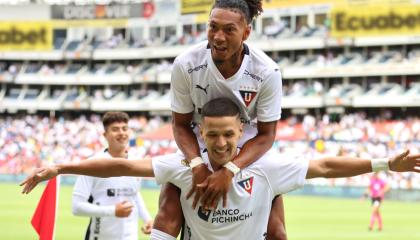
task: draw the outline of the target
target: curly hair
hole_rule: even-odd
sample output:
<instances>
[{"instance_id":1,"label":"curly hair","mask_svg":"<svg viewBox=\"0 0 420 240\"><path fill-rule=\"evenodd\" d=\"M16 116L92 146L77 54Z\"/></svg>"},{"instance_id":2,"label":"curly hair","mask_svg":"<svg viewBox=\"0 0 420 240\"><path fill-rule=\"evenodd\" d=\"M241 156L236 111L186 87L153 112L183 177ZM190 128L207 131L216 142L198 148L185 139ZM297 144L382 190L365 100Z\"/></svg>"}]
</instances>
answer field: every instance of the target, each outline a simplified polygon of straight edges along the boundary
<instances>
[{"instance_id":1,"label":"curly hair","mask_svg":"<svg viewBox=\"0 0 420 240\"><path fill-rule=\"evenodd\" d=\"M248 24L249 24L258 16L263 12L262 5L262 1L260 0L216 0L213 6L212 5L212 9L217 8L230 9L235 10L239 10L244 16Z\"/></svg>"}]
</instances>

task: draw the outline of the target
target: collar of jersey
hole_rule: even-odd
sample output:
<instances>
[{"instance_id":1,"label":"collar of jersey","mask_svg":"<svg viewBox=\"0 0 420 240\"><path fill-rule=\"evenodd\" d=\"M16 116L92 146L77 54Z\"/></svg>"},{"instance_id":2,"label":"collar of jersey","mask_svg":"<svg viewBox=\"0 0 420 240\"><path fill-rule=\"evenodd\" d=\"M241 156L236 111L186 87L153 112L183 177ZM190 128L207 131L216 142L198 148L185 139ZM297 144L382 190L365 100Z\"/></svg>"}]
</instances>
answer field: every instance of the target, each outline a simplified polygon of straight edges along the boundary
<instances>
[{"instance_id":1,"label":"collar of jersey","mask_svg":"<svg viewBox=\"0 0 420 240\"><path fill-rule=\"evenodd\" d=\"M211 49L209 48L207 48L206 56L210 71L212 71L215 76L217 76L217 80L222 81L220 80L229 81L233 81L237 79L241 79L241 77L242 77L249 60L249 54L246 54L247 51L249 53L248 45L247 47L244 43L245 54L239 69L234 75L227 79L225 79L216 66L212 58L211 53Z\"/></svg>"}]
</instances>

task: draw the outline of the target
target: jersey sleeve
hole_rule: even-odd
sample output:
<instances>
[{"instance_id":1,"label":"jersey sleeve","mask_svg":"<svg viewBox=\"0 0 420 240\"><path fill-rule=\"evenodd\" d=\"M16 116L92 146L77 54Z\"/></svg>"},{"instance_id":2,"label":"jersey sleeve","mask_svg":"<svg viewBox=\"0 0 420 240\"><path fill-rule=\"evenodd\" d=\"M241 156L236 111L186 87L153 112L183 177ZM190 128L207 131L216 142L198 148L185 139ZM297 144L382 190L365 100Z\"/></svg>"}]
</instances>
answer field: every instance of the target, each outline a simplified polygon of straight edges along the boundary
<instances>
[{"instance_id":1,"label":"jersey sleeve","mask_svg":"<svg viewBox=\"0 0 420 240\"><path fill-rule=\"evenodd\" d=\"M78 176L76 182L74 186L73 193L73 197L76 196L85 201L89 201L88 200L91 195L91 192L93 188L94 182L94 181L92 177L84 176Z\"/></svg>"},{"instance_id":2,"label":"jersey sleeve","mask_svg":"<svg viewBox=\"0 0 420 240\"><path fill-rule=\"evenodd\" d=\"M72 199L72 211L74 215L79 216L100 217L111 216L115 216L115 205L107 206L101 206L93 204L88 202L88 200L91 194L91 190L93 189L93 182L95 180L91 177L83 176L79 176L76 181L73 192Z\"/></svg>"},{"instance_id":3,"label":"jersey sleeve","mask_svg":"<svg viewBox=\"0 0 420 240\"><path fill-rule=\"evenodd\" d=\"M161 184L169 182L181 188L181 186L185 184L182 178L184 171L190 171L189 168L183 165L182 162L185 158L182 154L175 153L171 154L154 157L152 160L152 165L155 177L157 183Z\"/></svg>"},{"instance_id":4,"label":"jersey sleeve","mask_svg":"<svg viewBox=\"0 0 420 240\"><path fill-rule=\"evenodd\" d=\"M135 204L137 205L138 213L139 217L145 222L151 220L151 217L149 212L146 207L146 205L142 196L140 193L138 193L135 199Z\"/></svg>"},{"instance_id":5,"label":"jersey sleeve","mask_svg":"<svg viewBox=\"0 0 420 240\"><path fill-rule=\"evenodd\" d=\"M263 122L267 122L276 121L280 119L281 115L281 110L282 88L282 79L280 71L276 70L270 74L267 79L263 82L258 99L257 112L257 120Z\"/></svg>"},{"instance_id":6,"label":"jersey sleeve","mask_svg":"<svg viewBox=\"0 0 420 240\"><path fill-rule=\"evenodd\" d=\"M274 195L283 194L292 191L301 187L305 184L306 180L306 175L308 170L309 164L309 160L305 159L302 157L286 157L278 153L270 153L269 158L265 162L264 170L266 173L273 191Z\"/></svg>"},{"instance_id":7,"label":"jersey sleeve","mask_svg":"<svg viewBox=\"0 0 420 240\"><path fill-rule=\"evenodd\" d=\"M171 111L178 113L189 113L193 111L194 107L193 102L191 96L191 83L188 78L188 77L183 69L181 64L179 61L175 60L172 71L171 76L170 96L171 98Z\"/></svg>"}]
</instances>

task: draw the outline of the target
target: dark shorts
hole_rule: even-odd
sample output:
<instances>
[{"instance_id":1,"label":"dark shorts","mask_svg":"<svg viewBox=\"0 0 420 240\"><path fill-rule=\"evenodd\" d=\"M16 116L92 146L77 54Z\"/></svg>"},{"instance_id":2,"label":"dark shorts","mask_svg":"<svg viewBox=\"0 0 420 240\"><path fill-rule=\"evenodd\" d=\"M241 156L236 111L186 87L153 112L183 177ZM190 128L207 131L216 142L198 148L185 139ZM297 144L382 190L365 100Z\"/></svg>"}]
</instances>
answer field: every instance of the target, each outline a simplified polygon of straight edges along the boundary
<instances>
[{"instance_id":1,"label":"dark shorts","mask_svg":"<svg viewBox=\"0 0 420 240\"><path fill-rule=\"evenodd\" d=\"M375 203L376 202L381 203L382 199L381 197L372 197L371 200L373 206Z\"/></svg>"}]
</instances>

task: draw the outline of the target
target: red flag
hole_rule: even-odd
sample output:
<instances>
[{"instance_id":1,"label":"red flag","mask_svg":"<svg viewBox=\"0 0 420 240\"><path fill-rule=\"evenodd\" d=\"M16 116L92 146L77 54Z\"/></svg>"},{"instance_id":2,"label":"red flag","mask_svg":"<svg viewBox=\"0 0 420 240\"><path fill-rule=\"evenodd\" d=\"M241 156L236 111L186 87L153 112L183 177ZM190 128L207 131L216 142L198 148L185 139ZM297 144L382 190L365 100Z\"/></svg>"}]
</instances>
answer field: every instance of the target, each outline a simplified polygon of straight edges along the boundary
<instances>
[{"instance_id":1,"label":"red flag","mask_svg":"<svg viewBox=\"0 0 420 240\"><path fill-rule=\"evenodd\" d=\"M45 188L37 207L31 221L32 225L38 234L40 240L53 240L54 238L55 223L56 217L56 212L58 201L58 186L59 182L56 177L54 177L48 181L46 188Z\"/></svg>"}]
</instances>

